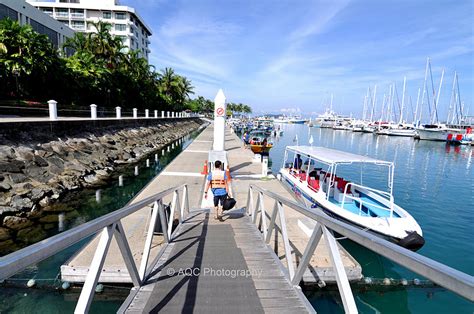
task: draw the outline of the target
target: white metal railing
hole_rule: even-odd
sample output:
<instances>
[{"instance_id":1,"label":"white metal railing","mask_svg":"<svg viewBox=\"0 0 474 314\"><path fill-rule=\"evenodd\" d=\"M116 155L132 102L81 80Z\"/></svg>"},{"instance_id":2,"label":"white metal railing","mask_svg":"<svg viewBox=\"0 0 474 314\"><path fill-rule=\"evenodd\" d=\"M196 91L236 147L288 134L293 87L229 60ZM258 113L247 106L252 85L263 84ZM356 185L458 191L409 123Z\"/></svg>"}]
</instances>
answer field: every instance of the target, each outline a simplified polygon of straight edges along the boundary
<instances>
[{"instance_id":1,"label":"white metal railing","mask_svg":"<svg viewBox=\"0 0 474 314\"><path fill-rule=\"evenodd\" d=\"M172 242L174 237L172 230L173 221L176 213L181 224L189 212L188 185L182 185L166 190L133 204L124 207L113 212L83 224L79 226L0 258L0 280L4 280L29 266L37 263L92 235L100 233L99 240L74 313L87 313L94 296L95 289L113 237L115 238L134 286L139 288L146 280L158 259L149 264L150 254L155 227L158 221L161 225L165 243ZM126 217L142 209L149 208L151 204L150 220L144 245L142 259L137 269L121 220ZM169 214L166 213L162 199L172 194L172 200Z\"/></svg>"},{"instance_id":2,"label":"white metal railing","mask_svg":"<svg viewBox=\"0 0 474 314\"><path fill-rule=\"evenodd\" d=\"M386 197L389 202L389 209L379 205L367 202L366 203L371 205L372 206L380 208L384 210L389 210L390 212L390 218L394 217L393 216L393 213L394 199L392 194L388 192L383 191L368 187L357 184L352 182L349 182L345 185L341 208L343 205L346 197L349 197L355 199L356 198L348 196L347 193L348 188L351 184L354 188L357 187L370 191L371 191L377 194L381 197ZM361 209L362 203L365 202L361 199L359 198L356 199L360 201L361 205L360 206L360 211Z\"/></svg>"},{"instance_id":3,"label":"white metal railing","mask_svg":"<svg viewBox=\"0 0 474 314\"><path fill-rule=\"evenodd\" d=\"M295 202L270 191L254 185L250 185L248 193L247 206L247 213L262 233L264 242L269 245L273 231L280 231L282 236L286 259L287 279L295 286L299 284L307 268L317 246L323 235L328 248L332 265L335 271L337 284L346 313L357 313L357 309L348 279L342 261L337 244L332 232L336 232L361 245L421 275L435 283L469 300L474 302L474 277L404 248L346 223L326 215L322 210L305 207ZM285 221L285 207L295 211L315 221L316 225L296 269L293 263L292 251ZM273 210L269 211L265 207L265 197L274 200ZM255 205L254 198L254 193L257 193L257 200ZM277 216L278 214L280 225L276 226Z\"/></svg>"}]
</instances>

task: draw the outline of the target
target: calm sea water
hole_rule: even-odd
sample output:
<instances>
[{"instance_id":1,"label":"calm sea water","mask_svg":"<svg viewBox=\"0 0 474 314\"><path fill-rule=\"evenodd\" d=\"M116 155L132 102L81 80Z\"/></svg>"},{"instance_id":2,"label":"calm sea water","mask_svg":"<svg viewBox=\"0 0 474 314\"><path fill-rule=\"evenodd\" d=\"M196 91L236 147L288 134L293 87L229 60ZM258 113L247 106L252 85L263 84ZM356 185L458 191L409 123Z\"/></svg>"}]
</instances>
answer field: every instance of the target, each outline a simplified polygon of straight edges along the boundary
<instances>
[{"instance_id":1,"label":"calm sea water","mask_svg":"<svg viewBox=\"0 0 474 314\"><path fill-rule=\"evenodd\" d=\"M427 244L417 252L438 261L474 276L474 149L466 146L452 147L440 142L418 141L411 138L381 136L328 129L309 128L305 125L295 125L283 124L284 136L274 139L275 146L270 153L273 173L277 173L282 165L285 147L289 145L295 145L294 139L297 134L299 145L309 145L309 137L313 136L313 146L324 146L395 162L394 192L395 202L410 212L421 226ZM355 297L359 311L363 313L474 313L474 304L443 289L411 287L404 289L385 289L381 287L365 292L355 289ZM342 244L360 262L365 277L382 278L401 278L412 279L421 277L390 261L348 240L343 240ZM342 313L343 309L337 293L307 293L318 313ZM363 183L370 186L381 187L380 182L387 182L386 172L377 172L374 167L364 169ZM349 167L341 169L344 177L360 179L360 168L355 171Z\"/></svg>"},{"instance_id":2,"label":"calm sea water","mask_svg":"<svg viewBox=\"0 0 474 314\"><path fill-rule=\"evenodd\" d=\"M314 140L313 146L324 146L366 155L395 162L394 194L396 202L410 212L422 227L426 243L419 253L473 275L474 271L474 240L473 236L474 194L473 149L469 147L448 147L443 143L416 141L410 138L378 137L371 134L363 134L315 128L310 129L304 125L282 125L285 134L274 141L275 145L270 154L273 171L277 173L282 163L285 146L294 144L293 139L297 133L301 145L307 144L311 133ZM439 289L411 287L403 290L379 289L364 292L354 288L357 306L361 313L474 313L473 304L449 292ZM150 168L146 168L143 160L138 177L133 175L133 166L123 170L124 186L119 188L117 178L106 188L102 188L100 204L95 199L95 190L87 190L71 197L67 204L76 210L66 213L65 229L70 228L123 206L135 195L198 134L194 133L183 143L161 157L158 163L152 162ZM77 292L64 293L54 290L1 287L0 313L58 313L73 312L78 296ZM363 248L345 239L343 244L362 266L364 275L376 278L421 278L402 267ZM59 267L84 243L80 243L15 276L20 286L26 283L24 279L35 278L48 287L54 287L54 279L58 275ZM114 313L128 294L128 288L113 290L106 286L106 293L96 296L91 308L91 313ZM344 313L337 292L324 290L306 293L318 313ZM385 175L378 174L372 169L365 169L364 183L376 186L382 180L386 179ZM345 177L356 176L349 170L343 169Z\"/></svg>"},{"instance_id":3,"label":"calm sea water","mask_svg":"<svg viewBox=\"0 0 474 314\"><path fill-rule=\"evenodd\" d=\"M50 236L71 228L115 210L124 206L154 177L180 153L201 131L196 131L183 138L181 145L177 141L165 147L165 155L159 152L159 160L155 163L153 153L150 157L150 167L146 167L144 159L139 164L139 175L134 174L134 165L130 165L113 174L109 185L100 189L100 203L96 199L96 190L88 189L68 196L63 202L68 211L59 214L64 215L64 222L61 227L57 221L56 227L48 232ZM30 267L6 281L4 286L0 285L0 313L73 313L80 291L75 290L63 292L58 288L61 284L59 280L55 280L59 275L60 266L66 262L74 253L88 241L87 239L35 265ZM112 287L106 286L103 294L96 294L89 313L115 313L128 295L130 287ZM25 288L27 280L32 278L37 279L38 288L30 289ZM118 186L118 175L123 175L123 187Z\"/></svg>"}]
</instances>

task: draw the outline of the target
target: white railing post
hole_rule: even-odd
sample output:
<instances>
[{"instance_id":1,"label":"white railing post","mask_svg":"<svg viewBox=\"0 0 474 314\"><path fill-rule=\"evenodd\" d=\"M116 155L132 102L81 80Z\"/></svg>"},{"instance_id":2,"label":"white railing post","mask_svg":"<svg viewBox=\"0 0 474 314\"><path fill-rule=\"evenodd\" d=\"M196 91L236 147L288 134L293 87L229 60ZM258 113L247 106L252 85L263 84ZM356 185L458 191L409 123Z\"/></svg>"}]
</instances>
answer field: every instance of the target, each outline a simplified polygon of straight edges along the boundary
<instances>
[{"instance_id":1,"label":"white railing post","mask_svg":"<svg viewBox=\"0 0 474 314\"><path fill-rule=\"evenodd\" d=\"M170 113L173 115L170 117L175 118L175 112Z\"/></svg>"},{"instance_id":2,"label":"white railing post","mask_svg":"<svg viewBox=\"0 0 474 314\"><path fill-rule=\"evenodd\" d=\"M57 113L57 101L53 100L49 100L48 103L49 112L49 116L50 120L56 120L58 118Z\"/></svg>"},{"instance_id":3,"label":"white railing post","mask_svg":"<svg viewBox=\"0 0 474 314\"><path fill-rule=\"evenodd\" d=\"M102 230L98 245L93 257L92 261L77 304L75 309L75 313L87 313L93 298L96 286L99 279L104 262L105 262L106 254L110 245L115 227L115 223L106 227Z\"/></svg>"},{"instance_id":4,"label":"white railing post","mask_svg":"<svg viewBox=\"0 0 474 314\"><path fill-rule=\"evenodd\" d=\"M287 261L287 265L289 274L291 281L294 277L295 271L294 267L293 258L290 245L287 231L286 222L283 205L279 202L278 201L278 206L280 222L280 227L284 244L286 261Z\"/></svg>"},{"instance_id":5,"label":"white railing post","mask_svg":"<svg viewBox=\"0 0 474 314\"><path fill-rule=\"evenodd\" d=\"M164 118L165 118L165 111L161 111L161 117Z\"/></svg>"},{"instance_id":6,"label":"white railing post","mask_svg":"<svg viewBox=\"0 0 474 314\"><path fill-rule=\"evenodd\" d=\"M167 118L170 118L170 113L171 112L167 111Z\"/></svg>"},{"instance_id":7,"label":"white railing post","mask_svg":"<svg viewBox=\"0 0 474 314\"><path fill-rule=\"evenodd\" d=\"M149 109L145 109L145 118L149 118Z\"/></svg>"},{"instance_id":8,"label":"white railing post","mask_svg":"<svg viewBox=\"0 0 474 314\"><path fill-rule=\"evenodd\" d=\"M154 117L155 119L158 118L158 110L154 110Z\"/></svg>"},{"instance_id":9,"label":"white railing post","mask_svg":"<svg viewBox=\"0 0 474 314\"><path fill-rule=\"evenodd\" d=\"M136 119L138 118L138 109L137 108L133 108L133 118Z\"/></svg>"},{"instance_id":10,"label":"white railing post","mask_svg":"<svg viewBox=\"0 0 474 314\"><path fill-rule=\"evenodd\" d=\"M302 258L301 258L297 269L294 276L291 280L293 285L299 285L300 282L307 268L316 248L319 243L322 236L322 231L321 224L317 222L314 228L311 236L303 254Z\"/></svg>"},{"instance_id":11,"label":"white railing post","mask_svg":"<svg viewBox=\"0 0 474 314\"><path fill-rule=\"evenodd\" d=\"M152 209L150 221L148 228L143 252L139 270L139 276L142 283L145 279L146 272L149 256L151 249L152 240L155 227L159 211L160 205L158 201L155 201ZM162 233L165 233L164 229Z\"/></svg>"},{"instance_id":12,"label":"white railing post","mask_svg":"<svg viewBox=\"0 0 474 314\"><path fill-rule=\"evenodd\" d=\"M116 117L117 119L121 119L121 107L117 107L115 108L116 110Z\"/></svg>"},{"instance_id":13,"label":"white railing post","mask_svg":"<svg viewBox=\"0 0 474 314\"><path fill-rule=\"evenodd\" d=\"M120 221L118 221L115 228L114 233L117 243L132 281L133 285L136 287L140 286L142 283L136 266L135 261L131 252L129 244L127 240L125 232L122 225Z\"/></svg>"},{"instance_id":14,"label":"white railing post","mask_svg":"<svg viewBox=\"0 0 474 314\"><path fill-rule=\"evenodd\" d=\"M93 104L90 105L91 113L91 119L97 119L97 105Z\"/></svg>"},{"instance_id":15,"label":"white railing post","mask_svg":"<svg viewBox=\"0 0 474 314\"><path fill-rule=\"evenodd\" d=\"M329 247L330 258L335 272L338 289L342 300L345 313L358 313L357 307L353 296L349 281L346 274L337 243L332 233L324 226L322 226L324 236L328 249Z\"/></svg>"}]
</instances>

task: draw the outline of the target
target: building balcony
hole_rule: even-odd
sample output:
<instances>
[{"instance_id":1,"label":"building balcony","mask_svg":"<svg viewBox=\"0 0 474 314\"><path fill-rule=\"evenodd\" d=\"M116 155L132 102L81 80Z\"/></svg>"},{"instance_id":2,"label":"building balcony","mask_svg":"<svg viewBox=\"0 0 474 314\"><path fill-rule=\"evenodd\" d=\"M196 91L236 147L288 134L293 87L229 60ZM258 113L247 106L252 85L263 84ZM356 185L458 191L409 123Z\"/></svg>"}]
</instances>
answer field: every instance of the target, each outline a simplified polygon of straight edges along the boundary
<instances>
[{"instance_id":1,"label":"building balcony","mask_svg":"<svg viewBox=\"0 0 474 314\"><path fill-rule=\"evenodd\" d=\"M60 12L56 12L55 15L56 18L69 18L69 13Z\"/></svg>"},{"instance_id":2,"label":"building balcony","mask_svg":"<svg viewBox=\"0 0 474 314\"><path fill-rule=\"evenodd\" d=\"M85 17L86 16L82 13L71 13L71 19L84 19Z\"/></svg>"}]
</instances>

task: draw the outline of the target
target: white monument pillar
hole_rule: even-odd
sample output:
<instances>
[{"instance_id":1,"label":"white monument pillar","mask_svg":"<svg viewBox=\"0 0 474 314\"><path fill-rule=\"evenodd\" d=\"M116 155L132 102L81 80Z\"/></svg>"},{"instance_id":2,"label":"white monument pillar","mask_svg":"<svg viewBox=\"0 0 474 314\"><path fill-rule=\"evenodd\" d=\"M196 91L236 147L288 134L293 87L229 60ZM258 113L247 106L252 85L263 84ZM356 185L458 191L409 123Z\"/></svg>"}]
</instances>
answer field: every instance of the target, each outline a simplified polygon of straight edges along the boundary
<instances>
[{"instance_id":1,"label":"white monument pillar","mask_svg":"<svg viewBox=\"0 0 474 314\"><path fill-rule=\"evenodd\" d=\"M213 151L224 151L225 122L226 116L226 98L221 88L215 97L214 102L215 106L214 111L214 134Z\"/></svg>"},{"instance_id":2,"label":"white monument pillar","mask_svg":"<svg viewBox=\"0 0 474 314\"><path fill-rule=\"evenodd\" d=\"M93 104L90 105L91 113L91 119L97 119L97 105Z\"/></svg>"},{"instance_id":3,"label":"white monument pillar","mask_svg":"<svg viewBox=\"0 0 474 314\"><path fill-rule=\"evenodd\" d=\"M54 100L49 100L48 103L49 110L49 114L50 120L56 120L57 118L57 102Z\"/></svg>"}]
</instances>

